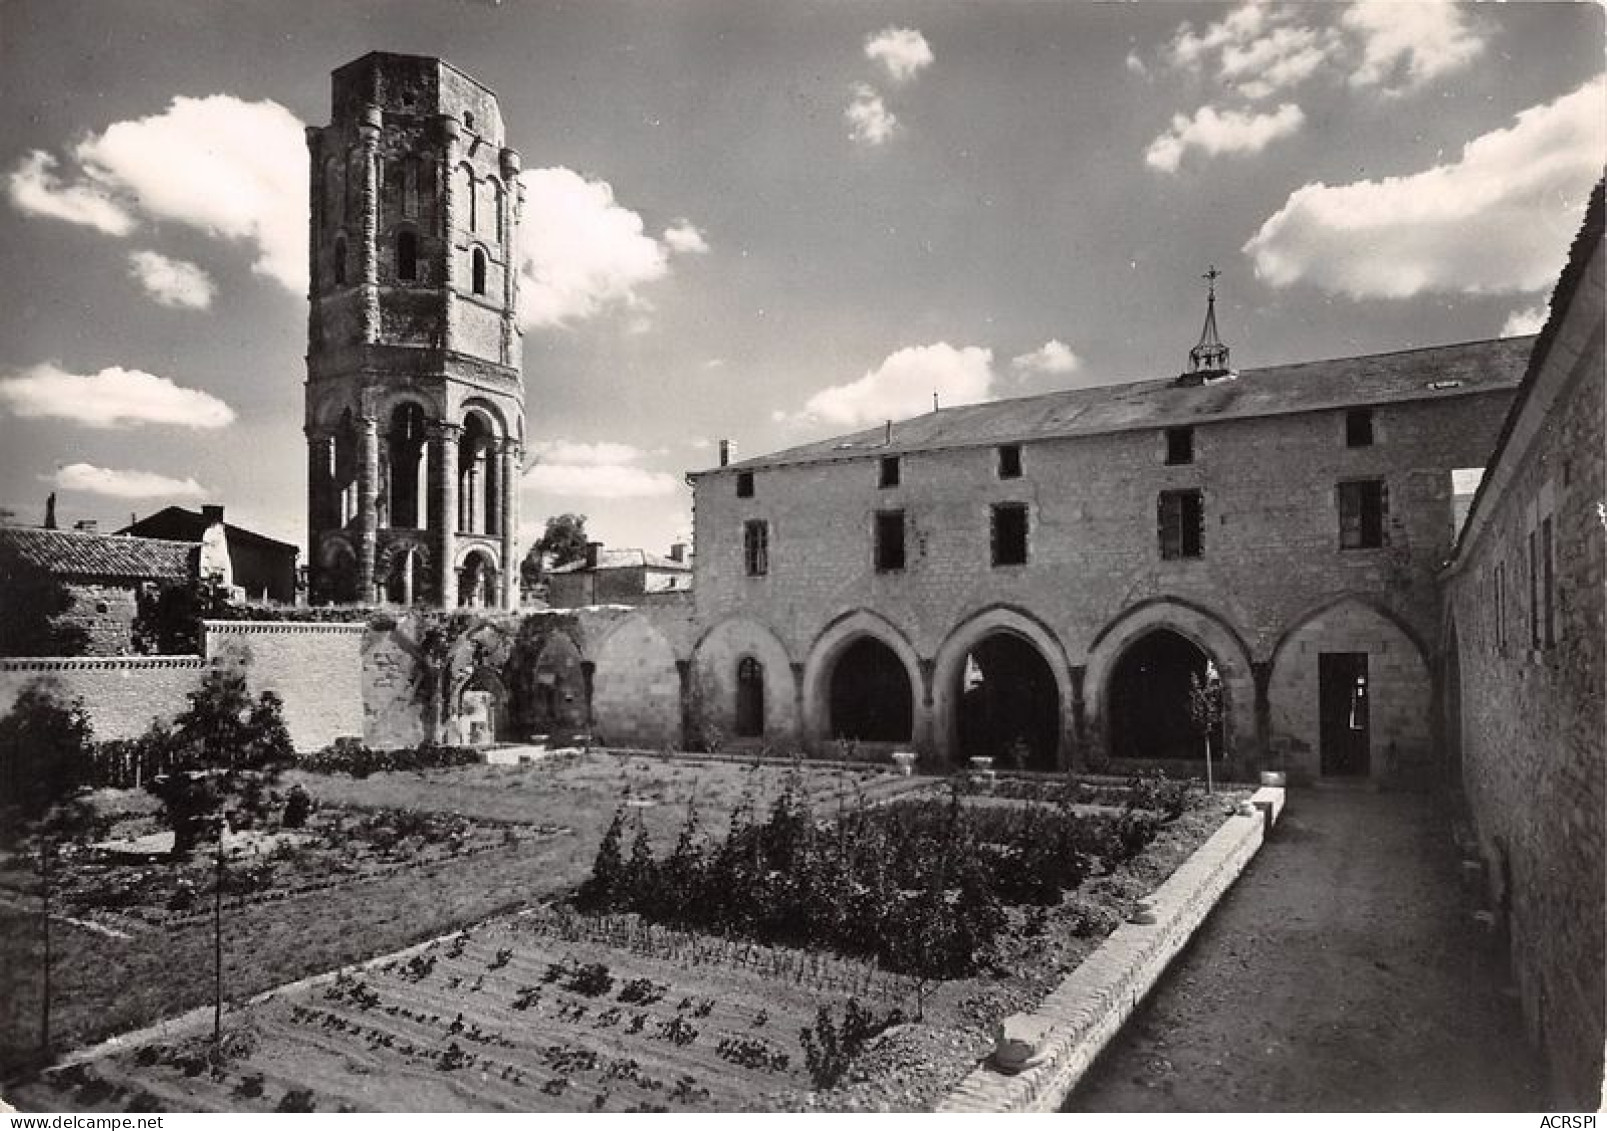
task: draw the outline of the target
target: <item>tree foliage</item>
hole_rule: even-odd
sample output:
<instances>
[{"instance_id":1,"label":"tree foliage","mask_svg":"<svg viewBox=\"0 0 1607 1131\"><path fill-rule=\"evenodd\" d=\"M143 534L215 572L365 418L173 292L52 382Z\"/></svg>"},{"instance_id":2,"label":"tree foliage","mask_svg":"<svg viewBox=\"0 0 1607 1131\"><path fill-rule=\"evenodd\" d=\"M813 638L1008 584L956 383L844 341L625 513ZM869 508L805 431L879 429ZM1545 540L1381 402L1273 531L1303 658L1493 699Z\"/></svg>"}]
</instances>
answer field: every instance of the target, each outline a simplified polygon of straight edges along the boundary
<instances>
[{"instance_id":1,"label":"tree foliage","mask_svg":"<svg viewBox=\"0 0 1607 1131\"><path fill-rule=\"evenodd\" d=\"M132 626L134 650L143 654L172 655L197 655L203 652L203 618L222 616L229 608L228 592L209 579L196 578L185 582L143 589L138 596L136 616Z\"/></svg>"},{"instance_id":2,"label":"tree foliage","mask_svg":"<svg viewBox=\"0 0 1607 1131\"><path fill-rule=\"evenodd\" d=\"M534 548L546 563L546 568L553 568L585 559L588 541L586 527L587 515L566 513L548 517L542 537L535 543Z\"/></svg>"},{"instance_id":3,"label":"tree foliage","mask_svg":"<svg viewBox=\"0 0 1607 1131\"><path fill-rule=\"evenodd\" d=\"M54 656L82 654L89 640L86 626L61 618L75 602L72 592L57 579L18 558L13 550L0 545L0 656Z\"/></svg>"},{"instance_id":4,"label":"tree foliage","mask_svg":"<svg viewBox=\"0 0 1607 1131\"><path fill-rule=\"evenodd\" d=\"M221 664L209 670L197 689L190 693L188 707L168 726L154 724L148 738L166 749L171 769L153 778L146 788L164 804L164 818L175 832L174 855L185 855L200 841L215 833L220 817L237 826L249 825L268 810L272 786L295 755L282 714L282 702L276 692L264 691L253 700L242 669Z\"/></svg>"},{"instance_id":5,"label":"tree foliage","mask_svg":"<svg viewBox=\"0 0 1607 1131\"><path fill-rule=\"evenodd\" d=\"M0 719L0 836L8 840L30 832L68 833L88 822L83 797L93 777L91 728L80 700L64 702L56 685L38 679L25 687L8 714Z\"/></svg>"}]
</instances>

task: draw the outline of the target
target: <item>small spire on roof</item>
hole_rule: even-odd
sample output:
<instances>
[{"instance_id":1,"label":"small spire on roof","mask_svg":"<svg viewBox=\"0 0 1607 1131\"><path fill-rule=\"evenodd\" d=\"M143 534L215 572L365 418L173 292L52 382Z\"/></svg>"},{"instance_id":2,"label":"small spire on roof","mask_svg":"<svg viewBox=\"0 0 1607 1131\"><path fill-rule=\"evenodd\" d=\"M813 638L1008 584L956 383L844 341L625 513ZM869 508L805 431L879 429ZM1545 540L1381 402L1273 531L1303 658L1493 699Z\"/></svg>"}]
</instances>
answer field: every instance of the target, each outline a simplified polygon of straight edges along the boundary
<instances>
[{"instance_id":1,"label":"small spire on roof","mask_svg":"<svg viewBox=\"0 0 1607 1131\"><path fill-rule=\"evenodd\" d=\"M1210 375L1225 373L1229 370L1229 347L1220 339L1215 316L1215 281L1222 273L1212 265L1202 277L1208 282L1208 297L1206 318L1199 342L1189 351L1189 372L1191 374Z\"/></svg>"}]
</instances>

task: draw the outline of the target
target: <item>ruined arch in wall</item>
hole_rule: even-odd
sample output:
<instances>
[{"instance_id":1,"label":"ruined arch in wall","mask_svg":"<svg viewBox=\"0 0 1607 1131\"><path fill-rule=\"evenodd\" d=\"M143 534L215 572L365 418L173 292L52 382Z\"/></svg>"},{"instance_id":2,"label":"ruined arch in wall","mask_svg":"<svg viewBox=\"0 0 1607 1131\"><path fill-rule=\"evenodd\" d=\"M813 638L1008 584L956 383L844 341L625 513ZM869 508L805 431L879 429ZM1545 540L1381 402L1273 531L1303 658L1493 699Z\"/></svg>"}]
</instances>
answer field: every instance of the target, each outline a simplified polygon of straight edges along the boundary
<instances>
[{"instance_id":1,"label":"ruined arch in wall","mask_svg":"<svg viewBox=\"0 0 1607 1131\"><path fill-rule=\"evenodd\" d=\"M768 743L797 741L799 734L798 697L791 657L775 633L765 624L750 618L738 617L724 620L708 629L695 644L693 657L695 725L711 724L724 736L761 738ZM739 726L739 699L744 693L741 676L743 660L750 660L758 666L759 692L758 728ZM758 734L740 735L742 729L757 729ZM754 695L750 685L746 695Z\"/></svg>"},{"instance_id":2,"label":"ruined arch in wall","mask_svg":"<svg viewBox=\"0 0 1607 1131\"><path fill-rule=\"evenodd\" d=\"M514 692L514 712L523 730L530 734L548 734L562 741L589 730L590 722L584 658L580 647L568 632L556 629L547 637L533 661L520 667Z\"/></svg>"},{"instance_id":3,"label":"ruined arch in wall","mask_svg":"<svg viewBox=\"0 0 1607 1131\"><path fill-rule=\"evenodd\" d=\"M356 553L351 545L345 538L338 536L326 536L319 556L321 597L325 602L337 604L350 604L359 601L358 584L358 563Z\"/></svg>"},{"instance_id":4,"label":"ruined arch in wall","mask_svg":"<svg viewBox=\"0 0 1607 1131\"><path fill-rule=\"evenodd\" d=\"M682 743L681 681L674 651L665 635L639 612L624 616L592 650L594 661L593 688L593 723L598 740L609 745L655 749Z\"/></svg>"},{"instance_id":5,"label":"ruined arch in wall","mask_svg":"<svg viewBox=\"0 0 1607 1131\"><path fill-rule=\"evenodd\" d=\"M969 756L1014 757L1007 748L1024 742L1027 752L1023 768L1052 769L1068 763L1071 750L1070 721L1073 696L1065 650L1053 631L1025 610L1002 605L981 610L956 626L938 649L933 672L933 702L939 755L952 762Z\"/></svg>"},{"instance_id":6,"label":"ruined arch in wall","mask_svg":"<svg viewBox=\"0 0 1607 1131\"><path fill-rule=\"evenodd\" d=\"M1427 651L1415 632L1393 612L1361 596L1347 594L1322 602L1294 619L1273 648L1268 692L1271 752L1299 776L1349 776L1385 778L1428 770L1432 757L1433 690Z\"/></svg>"},{"instance_id":7,"label":"ruined arch in wall","mask_svg":"<svg viewBox=\"0 0 1607 1131\"><path fill-rule=\"evenodd\" d=\"M493 609L499 606L498 569L497 556L494 550L484 544L472 543L460 551L456 568L457 608L481 608Z\"/></svg>"},{"instance_id":8,"label":"ruined arch in wall","mask_svg":"<svg viewBox=\"0 0 1607 1131\"><path fill-rule=\"evenodd\" d=\"M931 713L921 661L908 637L886 618L867 610L855 610L834 620L815 638L805 665L803 695L806 740L819 747L840 736L931 749ZM846 678L844 664L852 665L854 678ZM907 695L908 723L904 722L904 699ZM901 734L905 737L867 737L873 734L879 736ZM846 733L850 729L863 731L859 734Z\"/></svg>"},{"instance_id":9,"label":"ruined arch in wall","mask_svg":"<svg viewBox=\"0 0 1607 1131\"><path fill-rule=\"evenodd\" d=\"M429 548L420 540L403 536L387 543L381 552L376 567L376 575L382 588L382 596L389 604L410 605L424 601L431 591L432 559Z\"/></svg>"},{"instance_id":10,"label":"ruined arch in wall","mask_svg":"<svg viewBox=\"0 0 1607 1131\"><path fill-rule=\"evenodd\" d=\"M1223 683L1223 745L1217 756L1249 753L1255 739L1255 680L1250 653L1242 638L1224 618L1195 603L1175 598L1155 598L1132 605L1103 629L1090 646L1084 680L1084 696L1092 745L1107 756L1111 756L1112 701L1119 677L1131 674L1130 664L1123 672L1122 659L1136 648L1176 643L1191 646L1215 665ZM1175 681L1164 682L1174 700L1163 705L1174 717L1177 710Z\"/></svg>"}]
</instances>

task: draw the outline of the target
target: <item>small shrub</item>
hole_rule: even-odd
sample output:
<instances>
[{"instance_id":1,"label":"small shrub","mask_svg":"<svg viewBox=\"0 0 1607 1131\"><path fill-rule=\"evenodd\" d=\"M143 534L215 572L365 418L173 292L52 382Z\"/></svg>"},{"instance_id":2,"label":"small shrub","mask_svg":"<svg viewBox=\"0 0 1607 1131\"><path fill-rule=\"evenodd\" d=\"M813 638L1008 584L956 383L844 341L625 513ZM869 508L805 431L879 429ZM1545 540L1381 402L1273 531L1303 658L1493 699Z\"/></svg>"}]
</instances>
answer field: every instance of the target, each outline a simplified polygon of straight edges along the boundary
<instances>
[{"instance_id":1,"label":"small shrub","mask_svg":"<svg viewBox=\"0 0 1607 1131\"><path fill-rule=\"evenodd\" d=\"M281 821L282 827L289 829L299 829L304 828L312 806L312 798L303 786L297 783L289 791Z\"/></svg>"},{"instance_id":2,"label":"small shrub","mask_svg":"<svg viewBox=\"0 0 1607 1131\"><path fill-rule=\"evenodd\" d=\"M608 965L601 963L589 963L580 967L566 982L566 987L572 991L588 997L596 997L611 993L616 981L609 972Z\"/></svg>"},{"instance_id":3,"label":"small shrub","mask_svg":"<svg viewBox=\"0 0 1607 1131\"><path fill-rule=\"evenodd\" d=\"M875 1036L904 1021L902 1012L895 1010L879 1018L853 997L845 1005L841 1021L837 1020L828 1006L821 1006L818 1011L815 1026L800 1030L800 1042L804 1050L806 1066L816 1089L828 1089L840 1082L853 1062Z\"/></svg>"},{"instance_id":4,"label":"small shrub","mask_svg":"<svg viewBox=\"0 0 1607 1131\"><path fill-rule=\"evenodd\" d=\"M281 1098L275 1110L282 1113L308 1113L316 1111L316 1103L312 1090L307 1088L295 1088L287 1091Z\"/></svg>"}]
</instances>

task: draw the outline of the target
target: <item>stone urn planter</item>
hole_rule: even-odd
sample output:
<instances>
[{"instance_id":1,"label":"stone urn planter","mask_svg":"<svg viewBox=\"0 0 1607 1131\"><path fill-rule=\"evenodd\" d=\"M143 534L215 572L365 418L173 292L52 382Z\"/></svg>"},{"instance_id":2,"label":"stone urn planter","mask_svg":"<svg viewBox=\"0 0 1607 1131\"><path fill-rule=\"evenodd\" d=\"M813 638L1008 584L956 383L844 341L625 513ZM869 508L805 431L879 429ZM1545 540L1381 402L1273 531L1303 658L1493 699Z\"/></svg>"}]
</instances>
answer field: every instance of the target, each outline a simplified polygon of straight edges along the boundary
<instances>
[{"instance_id":1,"label":"stone urn planter","mask_svg":"<svg viewBox=\"0 0 1607 1131\"><path fill-rule=\"evenodd\" d=\"M1261 785L1269 787L1284 787L1287 783L1287 774L1282 771L1262 771L1259 776Z\"/></svg>"},{"instance_id":2,"label":"stone urn planter","mask_svg":"<svg viewBox=\"0 0 1607 1131\"><path fill-rule=\"evenodd\" d=\"M913 765L917 757L916 752L906 751L896 751L891 754L891 759L898 768L902 776L911 776Z\"/></svg>"}]
</instances>

